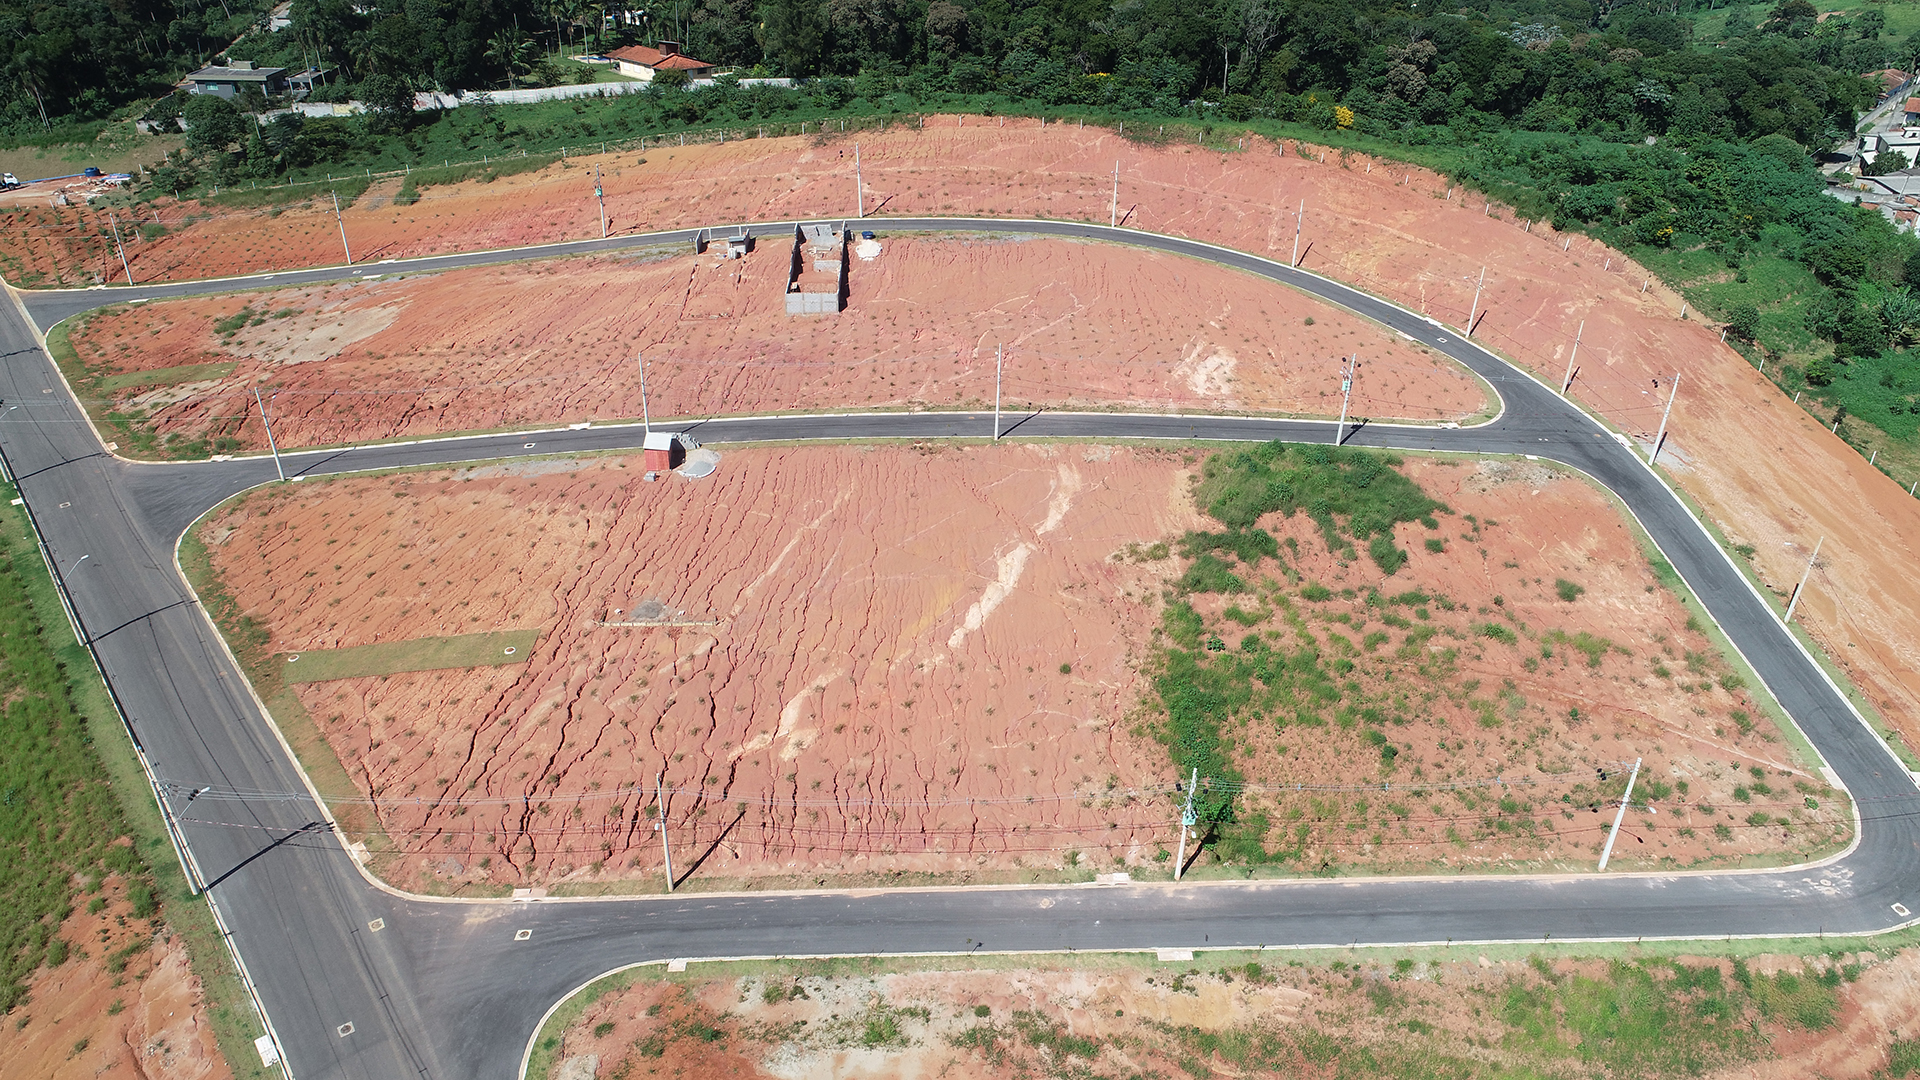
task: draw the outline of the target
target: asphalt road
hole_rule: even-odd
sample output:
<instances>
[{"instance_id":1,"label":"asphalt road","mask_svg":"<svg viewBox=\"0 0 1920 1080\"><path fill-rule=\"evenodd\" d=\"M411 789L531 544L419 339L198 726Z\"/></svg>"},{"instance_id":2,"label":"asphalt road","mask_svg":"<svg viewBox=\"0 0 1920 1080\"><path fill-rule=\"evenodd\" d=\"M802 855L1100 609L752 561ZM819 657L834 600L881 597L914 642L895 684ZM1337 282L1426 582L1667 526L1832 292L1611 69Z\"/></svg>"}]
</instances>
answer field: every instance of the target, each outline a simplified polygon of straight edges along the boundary
<instances>
[{"instance_id":1,"label":"asphalt road","mask_svg":"<svg viewBox=\"0 0 1920 1080\"><path fill-rule=\"evenodd\" d=\"M1362 313L1456 358L1497 390L1505 409L1496 421L1472 428L1361 426L1349 445L1538 455L1584 469L1619 495L1856 798L1866 819L1854 850L1824 866L1763 872L1240 884L1042 887L506 903L448 902L398 896L364 881L336 840L320 831L272 845L326 815L309 797L173 801L191 852L257 985L293 1075L304 1078L510 1078L544 1010L579 983L620 965L662 958L1609 938L1868 933L1908 922L1895 906L1920 907L1916 785L1688 511L1627 446L1537 382L1429 320L1318 277L1252 256L1180 239L1076 223L890 218L866 224L883 229L1012 231L1110 240L1204 258L1259 274ZM15 304L0 304L0 444L156 773L183 786L230 792L303 792L300 775L173 566L173 544L191 520L231 493L275 478L269 459L140 466L106 454ZM637 426L599 426L284 455L289 473L300 475L636 447ZM724 419L658 425L694 428L703 442L986 436L990 414L900 413ZM1329 440L1332 424L1238 418L1045 413L1007 418L1013 437ZM340 267L217 282L17 295L40 328L104 302L346 278L354 273ZM469 254L357 268L392 273L688 241L688 230L517 251Z\"/></svg>"}]
</instances>

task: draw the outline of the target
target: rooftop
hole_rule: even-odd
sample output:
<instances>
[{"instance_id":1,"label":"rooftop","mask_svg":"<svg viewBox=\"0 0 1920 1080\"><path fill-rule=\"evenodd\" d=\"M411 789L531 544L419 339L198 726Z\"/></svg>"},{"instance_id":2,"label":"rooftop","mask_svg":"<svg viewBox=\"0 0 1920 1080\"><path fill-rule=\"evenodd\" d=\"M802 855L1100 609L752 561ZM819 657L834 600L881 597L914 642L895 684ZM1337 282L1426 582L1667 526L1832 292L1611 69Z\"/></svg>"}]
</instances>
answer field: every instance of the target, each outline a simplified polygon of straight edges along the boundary
<instances>
[{"instance_id":1,"label":"rooftop","mask_svg":"<svg viewBox=\"0 0 1920 1080\"><path fill-rule=\"evenodd\" d=\"M248 61L236 61L227 66L208 66L186 76L192 82L228 82L265 81L271 77L282 73L287 69L275 67L261 68Z\"/></svg>"}]
</instances>

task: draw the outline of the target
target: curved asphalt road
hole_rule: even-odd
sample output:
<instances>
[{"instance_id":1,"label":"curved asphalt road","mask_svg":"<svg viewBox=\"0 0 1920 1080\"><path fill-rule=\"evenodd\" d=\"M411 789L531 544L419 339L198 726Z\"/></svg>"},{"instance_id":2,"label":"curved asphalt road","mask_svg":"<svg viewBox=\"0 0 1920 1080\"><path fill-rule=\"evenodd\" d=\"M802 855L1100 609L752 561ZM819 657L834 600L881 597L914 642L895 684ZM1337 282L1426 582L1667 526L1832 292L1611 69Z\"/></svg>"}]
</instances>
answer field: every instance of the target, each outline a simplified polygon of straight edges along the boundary
<instances>
[{"instance_id":1,"label":"curved asphalt road","mask_svg":"<svg viewBox=\"0 0 1920 1080\"><path fill-rule=\"evenodd\" d=\"M1335 283L1258 257L1176 238L1076 223L974 219L886 219L886 229L1010 231L1109 240L1202 258L1256 273L1361 313L1456 358L1496 388L1506 407L1498 421L1471 429L1363 426L1352 445L1532 454L1582 468L1621 496L1868 815L1855 849L1822 867L1751 873L1103 887L1085 886L780 895L711 895L618 901L473 903L404 898L368 885L333 838L311 835L262 851L325 814L309 799L174 803L194 859L210 890L256 983L292 1073L303 1078L511 1078L540 1016L564 992L617 965L673 957L1143 948L1875 932L1907 922L1901 908L1920 908L1920 838L1914 782L1671 491L1624 444L1540 384L1434 322ZM185 786L247 791L304 792L303 780L173 566L173 543L192 520L229 493L274 479L270 460L142 466L106 454L21 313L42 327L101 303L627 248L691 240L687 230L609 240L173 285L18 295L22 306L0 302L0 443L136 732L159 775ZM307 475L510 456L636 447L639 429L623 426L443 440L287 455L290 470ZM1179 416L1039 413L1016 424L1017 437L1326 440L1327 423ZM706 441L987 435L988 415L931 413L712 420L690 425Z\"/></svg>"}]
</instances>

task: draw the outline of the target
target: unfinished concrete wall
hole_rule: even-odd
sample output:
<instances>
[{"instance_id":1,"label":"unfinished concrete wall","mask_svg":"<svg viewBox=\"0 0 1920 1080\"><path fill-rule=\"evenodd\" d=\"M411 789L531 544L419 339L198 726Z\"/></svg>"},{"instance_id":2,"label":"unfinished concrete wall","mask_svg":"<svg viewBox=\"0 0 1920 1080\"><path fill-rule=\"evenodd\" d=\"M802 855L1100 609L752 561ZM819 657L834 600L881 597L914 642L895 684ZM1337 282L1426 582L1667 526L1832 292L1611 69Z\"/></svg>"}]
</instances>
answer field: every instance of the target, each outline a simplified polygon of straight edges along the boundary
<instances>
[{"instance_id":1,"label":"unfinished concrete wall","mask_svg":"<svg viewBox=\"0 0 1920 1080\"><path fill-rule=\"evenodd\" d=\"M851 233L844 225L796 225L786 295L786 312L791 315L832 314L844 310L849 295L848 280Z\"/></svg>"}]
</instances>

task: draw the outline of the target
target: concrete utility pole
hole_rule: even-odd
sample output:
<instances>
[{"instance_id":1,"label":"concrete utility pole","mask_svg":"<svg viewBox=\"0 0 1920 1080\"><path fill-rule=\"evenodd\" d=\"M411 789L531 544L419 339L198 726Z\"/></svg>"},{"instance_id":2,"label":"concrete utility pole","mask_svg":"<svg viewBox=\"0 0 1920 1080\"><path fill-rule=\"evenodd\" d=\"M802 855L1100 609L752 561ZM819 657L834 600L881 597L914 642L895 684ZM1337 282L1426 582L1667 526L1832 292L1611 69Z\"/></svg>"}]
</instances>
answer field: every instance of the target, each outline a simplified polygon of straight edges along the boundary
<instances>
[{"instance_id":1,"label":"concrete utility pole","mask_svg":"<svg viewBox=\"0 0 1920 1080\"><path fill-rule=\"evenodd\" d=\"M1183 811L1175 867L1175 881L1180 880L1183 874L1185 847L1189 832L1197 822L1193 807L1193 800L1197 785L1197 768L1194 768L1188 787L1186 801Z\"/></svg>"},{"instance_id":2,"label":"concrete utility pole","mask_svg":"<svg viewBox=\"0 0 1920 1080\"><path fill-rule=\"evenodd\" d=\"M346 261L348 266L352 266L352 260L350 248L344 228L344 221L341 212L336 191L332 195L337 220L344 249L346 253Z\"/></svg>"},{"instance_id":3,"label":"concrete utility pole","mask_svg":"<svg viewBox=\"0 0 1920 1080\"><path fill-rule=\"evenodd\" d=\"M665 869L667 892L673 893L675 885L671 862L670 849L666 824L666 806L663 793L664 773L659 773L656 780L656 800L658 815L655 827L661 834Z\"/></svg>"},{"instance_id":4,"label":"concrete utility pole","mask_svg":"<svg viewBox=\"0 0 1920 1080\"><path fill-rule=\"evenodd\" d=\"M1782 622L1790 622L1798 602L1802 595L1809 579L1820 549L1824 542L1824 537L1821 537L1809 559L1806 569L1801 580L1792 593Z\"/></svg>"},{"instance_id":5,"label":"concrete utility pole","mask_svg":"<svg viewBox=\"0 0 1920 1080\"><path fill-rule=\"evenodd\" d=\"M1304 207L1304 200L1302 200L1297 211L1296 220L1296 231L1293 246L1293 253L1290 262L1290 268L1297 268L1299 261L1299 247L1303 223Z\"/></svg>"},{"instance_id":6,"label":"concrete utility pole","mask_svg":"<svg viewBox=\"0 0 1920 1080\"><path fill-rule=\"evenodd\" d=\"M117 221L110 211L110 224L115 244L130 286L134 284L129 265L117 229Z\"/></svg>"},{"instance_id":7,"label":"concrete utility pole","mask_svg":"<svg viewBox=\"0 0 1920 1080\"><path fill-rule=\"evenodd\" d=\"M1001 433L1001 400L1003 364L1003 346L996 346L996 382L993 431L993 439L997 442Z\"/></svg>"},{"instance_id":8,"label":"concrete utility pole","mask_svg":"<svg viewBox=\"0 0 1920 1080\"><path fill-rule=\"evenodd\" d=\"M600 228L602 240L607 237L607 224L604 206L603 190L600 166L596 163L595 170L595 184L594 193L599 206Z\"/></svg>"},{"instance_id":9,"label":"concrete utility pole","mask_svg":"<svg viewBox=\"0 0 1920 1080\"><path fill-rule=\"evenodd\" d=\"M279 479L284 482L287 478L282 467L281 460L277 450L277 445L273 435L260 390L256 387L254 391L262 420L268 439Z\"/></svg>"},{"instance_id":10,"label":"concrete utility pole","mask_svg":"<svg viewBox=\"0 0 1920 1080\"><path fill-rule=\"evenodd\" d=\"M643 410L643 435L650 435L650 423L646 385L646 363L643 353L636 358L640 369L640 388Z\"/></svg>"},{"instance_id":11,"label":"concrete utility pole","mask_svg":"<svg viewBox=\"0 0 1920 1080\"><path fill-rule=\"evenodd\" d=\"M860 147L857 142L855 146L856 156L856 184L857 218L864 219L864 194L861 167Z\"/></svg>"},{"instance_id":12,"label":"concrete utility pole","mask_svg":"<svg viewBox=\"0 0 1920 1080\"><path fill-rule=\"evenodd\" d=\"M1475 321L1477 317L1478 304L1484 284L1485 270L1483 266L1476 289L1466 329L1466 336L1470 339L1473 333Z\"/></svg>"},{"instance_id":13,"label":"concrete utility pole","mask_svg":"<svg viewBox=\"0 0 1920 1080\"><path fill-rule=\"evenodd\" d=\"M1117 227L1117 213L1118 185L1120 162L1116 159L1113 174L1112 197L1110 207L1110 227Z\"/></svg>"},{"instance_id":14,"label":"concrete utility pole","mask_svg":"<svg viewBox=\"0 0 1920 1080\"><path fill-rule=\"evenodd\" d=\"M1568 391L1574 372L1574 368L1578 350L1584 330L1584 321L1582 321L1576 334L1576 340L1573 346L1563 383L1561 393L1564 399Z\"/></svg>"},{"instance_id":15,"label":"concrete utility pole","mask_svg":"<svg viewBox=\"0 0 1920 1080\"><path fill-rule=\"evenodd\" d=\"M1357 372L1359 362L1356 354L1342 362L1342 384L1343 402L1334 446L1343 444L1353 382Z\"/></svg>"},{"instance_id":16,"label":"concrete utility pole","mask_svg":"<svg viewBox=\"0 0 1920 1080\"><path fill-rule=\"evenodd\" d=\"M1613 824L1603 850L1598 867L1599 871L1604 872L1610 859L1614 844L1623 821L1641 762L1640 758L1636 760Z\"/></svg>"},{"instance_id":17,"label":"concrete utility pole","mask_svg":"<svg viewBox=\"0 0 1920 1080\"><path fill-rule=\"evenodd\" d=\"M1662 446L1664 439L1664 435L1674 400L1677 396L1677 387L1680 377L1677 373L1672 382L1669 400L1663 412L1662 420L1649 454L1649 465L1653 464Z\"/></svg>"}]
</instances>

